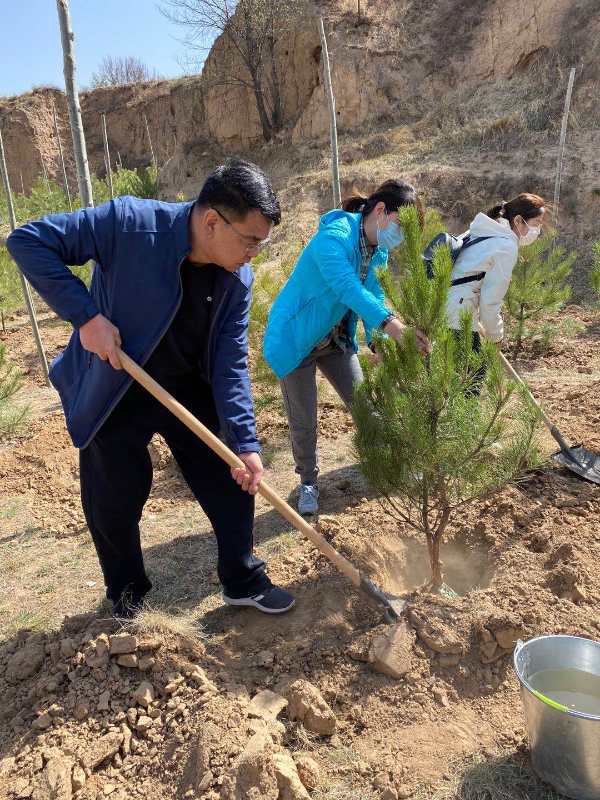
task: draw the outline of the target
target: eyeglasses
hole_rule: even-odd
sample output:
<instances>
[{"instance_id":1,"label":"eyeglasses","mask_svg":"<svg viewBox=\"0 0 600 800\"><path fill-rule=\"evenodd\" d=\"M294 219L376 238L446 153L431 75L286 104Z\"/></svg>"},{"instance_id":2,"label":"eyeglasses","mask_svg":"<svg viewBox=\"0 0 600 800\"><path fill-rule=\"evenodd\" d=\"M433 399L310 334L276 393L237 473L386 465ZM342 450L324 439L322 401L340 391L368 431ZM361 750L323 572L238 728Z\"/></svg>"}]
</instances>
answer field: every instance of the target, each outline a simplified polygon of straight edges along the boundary
<instances>
[{"instance_id":1,"label":"eyeglasses","mask_svg":"<svg viewBox=\"0 0 600 800\"><path fill-rule=\"evenodd\" d=\"M270 244L270 237L260 240L253 236L245 234L238 230L232 222L220 211L214 207L213 208L216 212L223 220L236 234L246 245L246 250L249 252L253 251L257 253Z\"/></svg>"}]
</instances>

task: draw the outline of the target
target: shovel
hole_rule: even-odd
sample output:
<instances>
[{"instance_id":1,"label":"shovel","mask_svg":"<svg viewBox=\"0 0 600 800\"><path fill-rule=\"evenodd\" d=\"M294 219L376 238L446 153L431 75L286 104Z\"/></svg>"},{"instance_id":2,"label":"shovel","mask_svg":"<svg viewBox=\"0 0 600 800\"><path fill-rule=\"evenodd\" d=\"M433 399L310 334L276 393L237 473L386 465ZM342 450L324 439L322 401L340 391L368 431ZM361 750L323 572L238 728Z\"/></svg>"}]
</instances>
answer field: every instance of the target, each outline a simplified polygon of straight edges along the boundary
<instances>
[{"instance_id":1,"label":"shovel","mask_svg":"<svg viewBox=\"0 0 600 800\"><path fill-rule=\"evenodd\" d=\"M538 410L544 423L561 449L551 457L559 463L584 479L600 485L600 456L580 445L569 446L561 432L545 413L542 407L532 394L528 386L512 366L499 349L499 355L505 369L526 391L529 397ZM480 335L485 336L483 328L479 325Z\"/></svg>"},{"instance_id":2,"label":"shovel","mask_svg":"<svg viewBox=\"0 0 600 800\"><path fill-rule=\"evenodd\" d=\"M285 501L264 480L259 484L258 492L295 528L306 536L325 557L342 573L348 578L353 585L384 611L385 617L388 622L398 621L405 606L405 601L388 594L378 587L355 567ZM117 352L122 366L128 374L138 382L232 468L245 467L242 461L217 437L124 352L120 348Z\"/></svg>"}]
</instances>

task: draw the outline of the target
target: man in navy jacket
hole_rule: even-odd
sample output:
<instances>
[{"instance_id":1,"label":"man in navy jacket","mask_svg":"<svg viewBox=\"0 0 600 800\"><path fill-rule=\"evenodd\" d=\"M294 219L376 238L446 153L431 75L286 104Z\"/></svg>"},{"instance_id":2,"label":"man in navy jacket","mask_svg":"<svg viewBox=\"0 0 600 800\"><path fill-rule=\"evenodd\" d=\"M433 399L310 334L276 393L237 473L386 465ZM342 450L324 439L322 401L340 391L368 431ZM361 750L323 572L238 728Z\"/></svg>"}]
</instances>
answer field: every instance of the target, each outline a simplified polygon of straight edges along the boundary
<instances>
[{"instance_id":1,"label":"man in navy jacket","mask_svg":"<svg viewBox=\"0 0 600 800\"><path fill-rule=\"evenodd\" d=\"M145 572L138 524L151 487L152 468L147 446L155 432L163 435L193 493L212 523L218 545L218 572L227 604L254 606L267 613L286 612L295 602L290 594L270 583L264 563L253 555L254 494L263 475L247 365L247 333L253 275L248 261L267 243L272 227L280 222L280 205L263 171L249 162L234 159L212 171L195 202L173 204L122 196L100 206L46 217L12 232L6 245L17 264L44 300L75 328L67 348L54 361L49 375L61 398L69 432L80 453L81 498L115 615L132 616L151 587ZM244 469L232 470L121 369L117 351L120 346L208 427L221 435L244 463ZM92 259L95 263L90 291L65 265L81 265Z\"/></svg>"}]
</instances>

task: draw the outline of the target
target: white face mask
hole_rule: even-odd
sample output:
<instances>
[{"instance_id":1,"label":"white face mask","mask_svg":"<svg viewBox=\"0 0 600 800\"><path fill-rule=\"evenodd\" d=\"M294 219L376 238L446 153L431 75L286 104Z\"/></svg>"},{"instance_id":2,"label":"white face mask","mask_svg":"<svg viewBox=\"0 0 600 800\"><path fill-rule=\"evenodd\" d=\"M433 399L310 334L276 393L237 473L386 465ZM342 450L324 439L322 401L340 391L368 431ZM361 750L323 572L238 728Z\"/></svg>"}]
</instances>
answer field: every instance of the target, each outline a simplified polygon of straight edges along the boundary
<instances>
[{"instance_id":1,"label":"white face mask","mask_svg":"<svg viewBox=\"0 0 600 800\"><path fill-rule=\"evenodd\" d=\"M536 226L529 226L527 222L524 219L523 222L527 229L526 234L519 236L519 246L526 246L531 244L537 239L540 234L540 228Z\"/></svg>"}]
</instances>

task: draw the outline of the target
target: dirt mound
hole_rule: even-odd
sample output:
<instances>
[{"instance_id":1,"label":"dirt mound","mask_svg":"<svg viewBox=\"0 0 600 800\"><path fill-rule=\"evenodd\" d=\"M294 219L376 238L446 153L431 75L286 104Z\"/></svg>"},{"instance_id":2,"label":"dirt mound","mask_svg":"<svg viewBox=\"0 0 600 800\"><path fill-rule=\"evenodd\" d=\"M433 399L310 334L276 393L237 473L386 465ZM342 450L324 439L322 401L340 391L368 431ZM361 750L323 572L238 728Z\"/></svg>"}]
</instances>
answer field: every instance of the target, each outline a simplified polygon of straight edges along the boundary
<instances>
[{"instance_id":1,"label":"dirt mound","mask_svg":"<svg viewBox=\"0 0 600 800\"><path fill-rule=\"evenodd\" d=\"M231 681L208 654L200 641L119 630L117 624L88 614L65 619L61 631L54 634L23 634L0 647L0 688L4 701L1 716L4 734L0 746L4 752L12 741L20 742L17 752L0 760L0 792L3 785L9 797L62 800L79 791L78 797L115 796L130 797L132 780L135 784L134 793L147 797L143 781L164 768L185 797L293 800L309 797L292 758L281 744L286 729L276 718L288 702L271 691L268 704L259 694L252 700L245 686ZM324 719L323 705L328 708L315 687L305 681L303 686L291 687L291 703L303 696L316 713L305 724ZM314 785L319 768L309 760L300 763L305 782Z\"/></svg>"}]
</instances>

